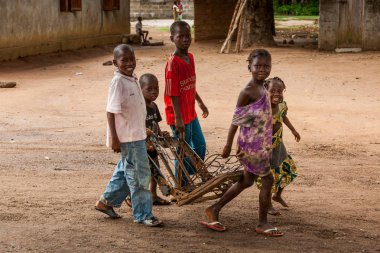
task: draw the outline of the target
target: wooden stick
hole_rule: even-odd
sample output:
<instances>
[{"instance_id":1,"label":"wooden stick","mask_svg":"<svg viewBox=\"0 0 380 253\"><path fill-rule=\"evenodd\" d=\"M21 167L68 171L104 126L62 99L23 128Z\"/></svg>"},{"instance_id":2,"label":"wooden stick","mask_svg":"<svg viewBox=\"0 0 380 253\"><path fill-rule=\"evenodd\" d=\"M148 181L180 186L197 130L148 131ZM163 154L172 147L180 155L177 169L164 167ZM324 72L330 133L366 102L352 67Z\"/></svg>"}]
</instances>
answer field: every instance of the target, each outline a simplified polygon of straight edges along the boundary
<instances>
[{"instance_id":1,"label":"wooden stick","mask_svg":"<svg viewBox=\"0 0 380 253\"><path fill-rule=\"evenodd\" d=\"M231 22L229 28L227 35L228 37L228 34L232 31L238 11L240 8L242 1L243 0L238 0L236 5L235 8ZM226 54L227 53L229 53L231 44L231 43L230 39L227 44Z\"/></svg>"},{"instance_id":2,"label":"wooden stick","mask_svg":"<svg viewBox=\"0 0 380 253\"><path fill-rule=\"evenodd\" d=\"M229 33L226 39L221 48L220 53L223 53L227 45L228 41L230 41L232 38L233 34L237 28L238 26L238 22L240 21L240 17L245 6L247 2L247 0L242 0L244 1L242 5L241 5L238 13L237 14L233 27L232 31Z\"/></svg>"},{"instance_id":3,"label":"wooden stick","mask_svg":"<svg viewBox=\"0 0 380 253\"><path fill-rule=\"evenodd\" d=\"M242 38L244 22L246 19L243 17L244 15L242 17L240 17L239 27L237 37L235 48L237 54L238 53L241 51ZM243 13L244 14L244 10Z\"/></svg>"}]
</instances>

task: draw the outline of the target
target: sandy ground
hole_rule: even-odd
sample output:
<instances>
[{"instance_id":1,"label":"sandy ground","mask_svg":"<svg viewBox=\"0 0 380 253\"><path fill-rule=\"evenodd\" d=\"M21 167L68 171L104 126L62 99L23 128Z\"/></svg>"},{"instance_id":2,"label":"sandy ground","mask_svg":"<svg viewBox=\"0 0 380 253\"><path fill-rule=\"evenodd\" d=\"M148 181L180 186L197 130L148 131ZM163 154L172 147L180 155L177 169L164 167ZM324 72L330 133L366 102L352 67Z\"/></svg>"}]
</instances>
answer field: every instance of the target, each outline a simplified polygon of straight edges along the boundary
<instances>
[{"instance_id":1,"label":"sandy ground","mask_svg":"<svg viewBox=\"0 0 380 253\"><path fill-rule=\"evenodd\" d=\"M130 210L126 205L118 209L124 219L112 220L93 210L93 205L101 194L113 171L118 156L105 147L105 108L107 88L114 71L114 66L102 66L102 62L111 59L112 46L24 58L0 64L0 79L18 81L17 88L0 90L0 252L257 252L263 250L270 252L379 252L380 214L380 148L380 53L341 54L294 47L268 48L273 56L273 68L271 76L280 76L288 86L285 95L289 108L289 117L302 136L301 143L296 143L288 130L284 132L286 146L298 163L299 175L296 181L285 190L284 195L291 207L286 210L277 205L283 215L269 218L271 222L287 234L281 238L266 238L254 232L258 216L258 190L254 187L247 189L221 212L221 220L230 229L224 233L210 232L197 223L204 218L203 209L212 202L199 203L186 206L154 207L154 213L165 222L164 228L147 228L133 223ZM221 55L217 53L221 45L220 41L193 43L191 50L196 58L198 90L210 110L210 117L201 121L210 153L221 153L238 93L250 78L246 61L249 49L239 54ZM165 39L166 45L162 47L136 47L137 65L136 74L149 72L157 74L162 91L165 61L173 48L164 32L152 31L154 39ZM158 100L159 107L163 108L162 92Z\"/></svg>"}]
</instances>

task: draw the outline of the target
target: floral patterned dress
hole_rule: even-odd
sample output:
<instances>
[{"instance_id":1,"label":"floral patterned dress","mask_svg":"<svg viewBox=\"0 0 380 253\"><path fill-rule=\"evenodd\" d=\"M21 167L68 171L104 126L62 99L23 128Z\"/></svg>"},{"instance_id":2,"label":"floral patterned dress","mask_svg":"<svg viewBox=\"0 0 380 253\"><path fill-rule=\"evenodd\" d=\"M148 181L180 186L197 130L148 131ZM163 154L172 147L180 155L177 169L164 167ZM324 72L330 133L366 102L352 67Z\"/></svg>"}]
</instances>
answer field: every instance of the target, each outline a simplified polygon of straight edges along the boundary
<instances>
[{"instance_id":1,"label":"floral patterned dress","mask_svg":"<svg viewBox=\"0 0 380 253\"><path fill-rule=\"evenodd\" d=\"M297 168L291 156L288 154L282 139L283 129L283 117L287 115L288 108L285 101L279 104L279 109L277 113L273 115L272 125L279 123L282 125L279 129L272 137L272 157L270 162L271 166L271 170L274 177L274 184L271 192L276 192L279 188L283 188L291 183L297 176ZM260 189L261 186L261 182L262 181L258 180L257 184Z\"/></svg>"},{"instance_id":2,"label":"floral patterned dress","mask_svg":"<svg viewBox=\"0 0 380 253\"><path fill-rule=\"evenodd\" d=\"M240 127L240 131L237 142L239 159L247 171L258 176L265 176L270 173L270 169L272 130L272 119L270 103L268 95L266 91L259 100L242 107L237 107L235 110L232 124Z\"/></svg>"}]
</instances>

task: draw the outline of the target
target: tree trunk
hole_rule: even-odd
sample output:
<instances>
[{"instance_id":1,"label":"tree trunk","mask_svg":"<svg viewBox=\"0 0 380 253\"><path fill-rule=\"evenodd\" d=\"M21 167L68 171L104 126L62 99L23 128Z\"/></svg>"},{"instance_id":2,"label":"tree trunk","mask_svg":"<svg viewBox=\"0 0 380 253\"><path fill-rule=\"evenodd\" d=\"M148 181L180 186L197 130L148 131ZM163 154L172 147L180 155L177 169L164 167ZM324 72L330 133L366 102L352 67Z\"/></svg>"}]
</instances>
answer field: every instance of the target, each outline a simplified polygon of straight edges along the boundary
<instances>
[{"instance_id":1,"label":"tree trunk","mask_svg":"<svg viewBox=\"0 0 380 253\"><path fill-rule=\"evenodd\" d=\"M254 44L257 45L270 46L274 46L275 42L273 38L274 32L274 15L273 4L272 0L248 0L246 12L246 22L244 25L244 29L243 42L242 40L243 47L249 47Z\"/></svg>"}]
</instances>

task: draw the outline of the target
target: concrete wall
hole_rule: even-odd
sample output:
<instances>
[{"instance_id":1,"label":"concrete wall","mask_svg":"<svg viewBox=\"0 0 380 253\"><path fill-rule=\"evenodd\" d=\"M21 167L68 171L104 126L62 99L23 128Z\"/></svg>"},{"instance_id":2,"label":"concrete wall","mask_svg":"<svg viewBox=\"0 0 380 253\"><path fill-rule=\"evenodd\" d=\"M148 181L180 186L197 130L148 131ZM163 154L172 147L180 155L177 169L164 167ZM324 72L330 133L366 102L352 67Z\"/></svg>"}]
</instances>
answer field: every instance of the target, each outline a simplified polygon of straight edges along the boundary
<instances>
[{"instance_id":1,"label":"concrete wall","mask_svg":"<svg viewBox=\"0 0 380 253\"><path fill-rule=\"evenodd\" d=\"M338 47L359 47L365 50L380 50L380 0L320 0L320 15L319 24L320 28L319 35L319 48L326 50L333 50Z\"/></svg>"},{"instance_id":2,"label":"concrete wall","mask_svg":"<svg viewBox=\"0 0 380 253\"><path fill-rule=\"evenodd\" d=\"M139 15L144 19L169 19L173 18L172 9L173 4L174 0L130 0L131 18L132 21L136 20ZM184 7L183 18L186 19L194 19L194 0L183 0L182 3Z\"/></svg>"},{"instance_id":3,"label":"concrete wall","mask_svg":"<svg viewBox=\"0 0 380 253\"><path fill-rule=\"evenodd\" d=\"M365 3L364 15L363 20L363 36L364 40L363 43L363 47L364 49L375 50L380 50L380 0L366 0Z\"/></svg>"},{"instance_id":4,"label":"concrete wall","mask_svg":"<svg viewBox=\"0 0 380 253\"><path fill-rule=\"evenodd\" d=\"M101 0L82 0L82 11L72 12L60 12L60 0L0 0L0 22L1 26L0 33L0 60L11 59L24 56L57 51L63 50L74 49L121 42L121 34L130 33L129 6L129 0L120 0L120 10L108 11L102 11Z\"/></svg>"},{"instance_id":5,"label":"concrete wall","mask_svg":"<svg viewBox=\"0 0 380 253\"><path fill-rule=\"evenodd\" d=\"M237 0L194 0L194 18L195 40L200 41L200 40L217 39L226 38L230 24Z\"/></svg>"}]
</instances>

